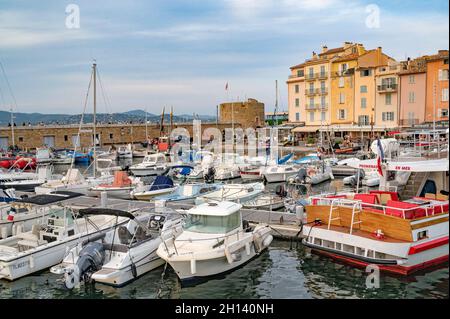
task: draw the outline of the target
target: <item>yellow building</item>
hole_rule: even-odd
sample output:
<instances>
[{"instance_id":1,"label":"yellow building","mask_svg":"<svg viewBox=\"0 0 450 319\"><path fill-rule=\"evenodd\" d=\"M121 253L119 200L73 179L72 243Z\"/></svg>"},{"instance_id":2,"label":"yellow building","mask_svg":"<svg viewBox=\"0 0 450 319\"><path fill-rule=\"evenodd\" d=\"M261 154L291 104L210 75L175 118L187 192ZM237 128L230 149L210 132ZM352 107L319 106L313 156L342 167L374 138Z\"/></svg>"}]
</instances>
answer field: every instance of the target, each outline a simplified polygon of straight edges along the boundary
<instances>
[{"instance_id":1,"label":"yellow building","mask_svg":"<svg viewBox=\"0 0 450 319\"><path fill-rule=\"evenodd\" d=\"M355 104L355 70L358 65L358 58L365 53L365 48L360 44L348 45L342 56L332 60L331 67L331 107L330 111L331 119L331 124L354 124Z\"/></svg>"},{"instance_id":2,"label":"yellow building","mask_svg":"<svg viewBox=\"0 0 450 319\"><path fill-rule=\"evenodd\" d=\"M376 49L368 51L358 58L358 65L355 71L355 104L354 121L360 126L367 126L375 125L376 98L377 93L376 76L377 68L383 66L387 66L389 62L394 60L388 56L382 53L382 48L380 47Z\"/></svg>"},{"instance_id":3,"label":"yellow building","mask_svg":"<svg viewBox=\"0 0 450 319\"><path fill-rule=\"evenodd\" d=\"M288 104L289 122L294 123L300 125L304 125L306 120L305 99L305 86L304 67L304 63L296 66L291 67L291 73L287 82L288 90Z\"/></svg>"}]
</instances>

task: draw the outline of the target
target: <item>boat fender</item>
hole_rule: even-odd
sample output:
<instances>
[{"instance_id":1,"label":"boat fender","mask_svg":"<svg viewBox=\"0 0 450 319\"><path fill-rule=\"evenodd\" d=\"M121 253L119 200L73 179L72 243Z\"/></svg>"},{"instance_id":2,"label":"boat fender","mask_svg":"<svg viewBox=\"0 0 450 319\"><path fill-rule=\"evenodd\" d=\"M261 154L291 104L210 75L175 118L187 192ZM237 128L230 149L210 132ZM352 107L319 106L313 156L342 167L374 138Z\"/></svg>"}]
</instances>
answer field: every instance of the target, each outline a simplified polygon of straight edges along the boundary
<instances>
[{"instance_id":1,"label":"boat fender","mask_svg":"<svg viewBox=\"0 0 450 319\"><path fill-rule=\"evenodd\" d=\"M242 258L242 257L241 253L235 253L231 255L233 262L237 262L241 260Z\"/></svg>"},{"instance_id":2,"label":"boat fender","mask_svg":"<svg viewBox=\"0 0 450 319\"><path fill-rule=\"evenodd\" d=\"M23 233L23 223L20 223L16 225L16 235Z\"/></svg>"},{"instance_id":3,"label":"boat fender","mask_svg":"<svg viewBox=\"0 0 450 319\"><path fill-rule=\"evenodd\" d=\"M230 253L228 248L225 248L225 255L229 264L232 264L233 263L233 259L231 255L231 253Z\"/></svg>"},{"instance_id":4,"label":"boat fender","mask_svg":"<svg viewBox=\"0 0 450 319\"><path fill-rule=\"evenodd\" d=\"M245 246L245 248L247 256L250 256L251 252L251 248L250 243L246 243Z\"/></svg>"},{"instance_id":5,"label":"boat fender","mask_svg":"<svg viewBox=\"0 0 450 319\"><path fill-rule=\"evenodd\" d=\"M3 226L1 229L1 233L0 235L2 239L4 239L8 237L7 234L8 236L7 226Z\"/></svg>"},{"instance_id":6,"label":"boat fender","mask_svg":"<svg viewBox=\"0 0 450 319\"><path fill-rule=\"evenodd\" d=\"M255 233L253 236L253 241L255 246L255 250L258 254L262 249L262 239L260 234L259 233Z\"/></svg>"},{"instance_id":7,"label":"boat fender","mask_svg":"<svg viewBox=\"0 0 450 319\"><path fill-rule=\"evenodd\" d=\"M133 263L131 263L131 271L134 278L138 277L137 276L137 272L136 265Z\"/></svg>"},{"instance_id":8,"label":"boat fender","mask_svg":"<svg viewBox=\"0 0 450 319\"><path fill-rule=\"evenodd\" d=\"M80 279L79 271L78 267L76 265L64 274L64 282L67 289L72 289L79 285L79 277Z\"/></svg>"},{"instance_id":9,"label":"boat fender","mask_svg":"<svg viewBox=\"0 0 450 319\"><path fill-rule=\"evenodd\" d=\"M273 236L269 234L263 241L263 245L264 247L268 247L271 243L273 240Z\"/></svg>"},{"instance_id":10,"label":"boat fender","mask_svg":"<svg viewBox=\"0 0 450 319\"><path fill-rule=\"evenodd\" d=\"M29 260L29 266L32 270L35 266L34 259L33 255L30 255Z\"/></svg>"},{"instance_id":11,"label":"boat fender","mask_svg":"<svg viewBox=\"0 0 450 319\"><path fill-rule=\"evenodd\" d=\"M192 275L196 274L197 270L196 269L196 261L195 259L191 259L190 264L191 269L191 273Z\"/></svg>"}]
</instances>

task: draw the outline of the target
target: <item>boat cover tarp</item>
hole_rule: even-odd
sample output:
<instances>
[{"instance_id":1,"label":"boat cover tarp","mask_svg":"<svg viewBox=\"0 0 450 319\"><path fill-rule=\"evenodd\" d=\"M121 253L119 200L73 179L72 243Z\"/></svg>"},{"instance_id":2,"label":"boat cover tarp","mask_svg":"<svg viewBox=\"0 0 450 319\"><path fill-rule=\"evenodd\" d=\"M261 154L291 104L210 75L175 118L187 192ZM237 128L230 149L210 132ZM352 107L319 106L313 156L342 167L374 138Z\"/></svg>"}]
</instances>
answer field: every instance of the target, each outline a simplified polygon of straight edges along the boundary
<instances>
[{"instance_id":1,"label":"boat cover tarp","mask_svg":"<svg viewBox=\"0 0 450 319\"><path fill-rule=\"evenodd\" d=\"M49 194L43 194L21 199L16 201L16 203L27 203L41 206L59 202L61 201L70 199L82 196L84 196L83 194L74 192L64 191L56 191L58 192L53 192Z\"/></svg>"},{"instance_id":2,"label":"boat cover tarp","mask_svg":"<svg viewBox=\"0 0 450 319\"><path fill-rule=\"evenodd\" d=\"M153 191L163 189L170 188L174 186L172 179L166 176L157 176L150 188L149 191Z\"/></svg>"},{"instance_id":3,"label":"boat cover tarp","mask_svg":"<svg viewBox=\"0 0 450 319\"><path fill-rule=\"evenodd\" d=\"M279 165L285 164L287 162L292 158L294 154L292 153L290 154L289 154L279 159L278 162Z\"/></svg>"},{"instance_id":4,"label":"boat cover tarp","mask_svg":"<svg viewBox=\"0 0 450 319\"><path fill-rule=\"evenodd\" d=\"M79 215L83 216L96 215L109 215L121 217L125 217L130 219L134 219L135 217L134 215L128 212L120 210L115 209L101 208L84 208L86 209L81 209L78 211Z\"/></svg>"}]
</instances>

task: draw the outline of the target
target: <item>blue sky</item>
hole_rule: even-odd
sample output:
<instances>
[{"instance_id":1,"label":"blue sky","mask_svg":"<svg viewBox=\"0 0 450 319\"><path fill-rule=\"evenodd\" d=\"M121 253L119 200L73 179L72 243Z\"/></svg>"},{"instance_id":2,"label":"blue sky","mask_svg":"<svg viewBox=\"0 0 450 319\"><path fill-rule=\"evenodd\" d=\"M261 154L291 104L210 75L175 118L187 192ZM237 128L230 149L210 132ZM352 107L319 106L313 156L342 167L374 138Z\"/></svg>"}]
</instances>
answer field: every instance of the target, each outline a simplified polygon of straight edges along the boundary
<instances>
[{"instance_id":1,"label":"blue sky","mask_svg":"<svg viewBox=\"0 0 450 319\"><path fill-rule=\"evenodd\" d=\"M215 106L227 99L225 84L230 84L229 99L255 98L264 102L268 111L272 111L275 99L275 80L279 80L281 109L287 109L287 90L285 82L289 73L289 67L302 62L325 44L330 48L339 46L346 41L363 43L369 49L381 46L386 53L399 60L435 52L439 49L449 49L448 0L417 1L313 0L133 0L126 1L47 0L36 1L0 0L0 59L6 70L17 101L17 112L81 113L89 79L91 63L96 59L104 88L110 103L106 106L99 92L99 112L116 112L139 108L159 114L163 106L173 106L177 114L188 113L215 114ZM72 3L80 7L80 29L69 29L65 27L66 6ZM380 28L366 28L366 6L375 3L380 9ZM4 80L0 76L0 88L5 98L0 100L0 109L6 110L12 102Z\"/></svg>"}]
</instances>

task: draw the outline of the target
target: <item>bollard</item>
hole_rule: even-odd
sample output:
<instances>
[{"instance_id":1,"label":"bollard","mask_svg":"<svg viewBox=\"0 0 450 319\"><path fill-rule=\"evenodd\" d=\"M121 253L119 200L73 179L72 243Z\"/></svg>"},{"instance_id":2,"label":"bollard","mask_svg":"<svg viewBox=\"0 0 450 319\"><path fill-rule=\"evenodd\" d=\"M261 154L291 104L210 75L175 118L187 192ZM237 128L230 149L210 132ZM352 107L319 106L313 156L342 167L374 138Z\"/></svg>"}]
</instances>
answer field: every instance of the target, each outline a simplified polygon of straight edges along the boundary
<instances>
[{"instance_id":1,"label":"bollard","mask_svg":"<svg viewBox=\"0 0 450 319\"><path fill-rule=\"evenodd\" d=\"M100 203L101 207L106 208L108 204L107 192L101 192L100 195L101 205Z\"/></svg>"}]
</instances>

